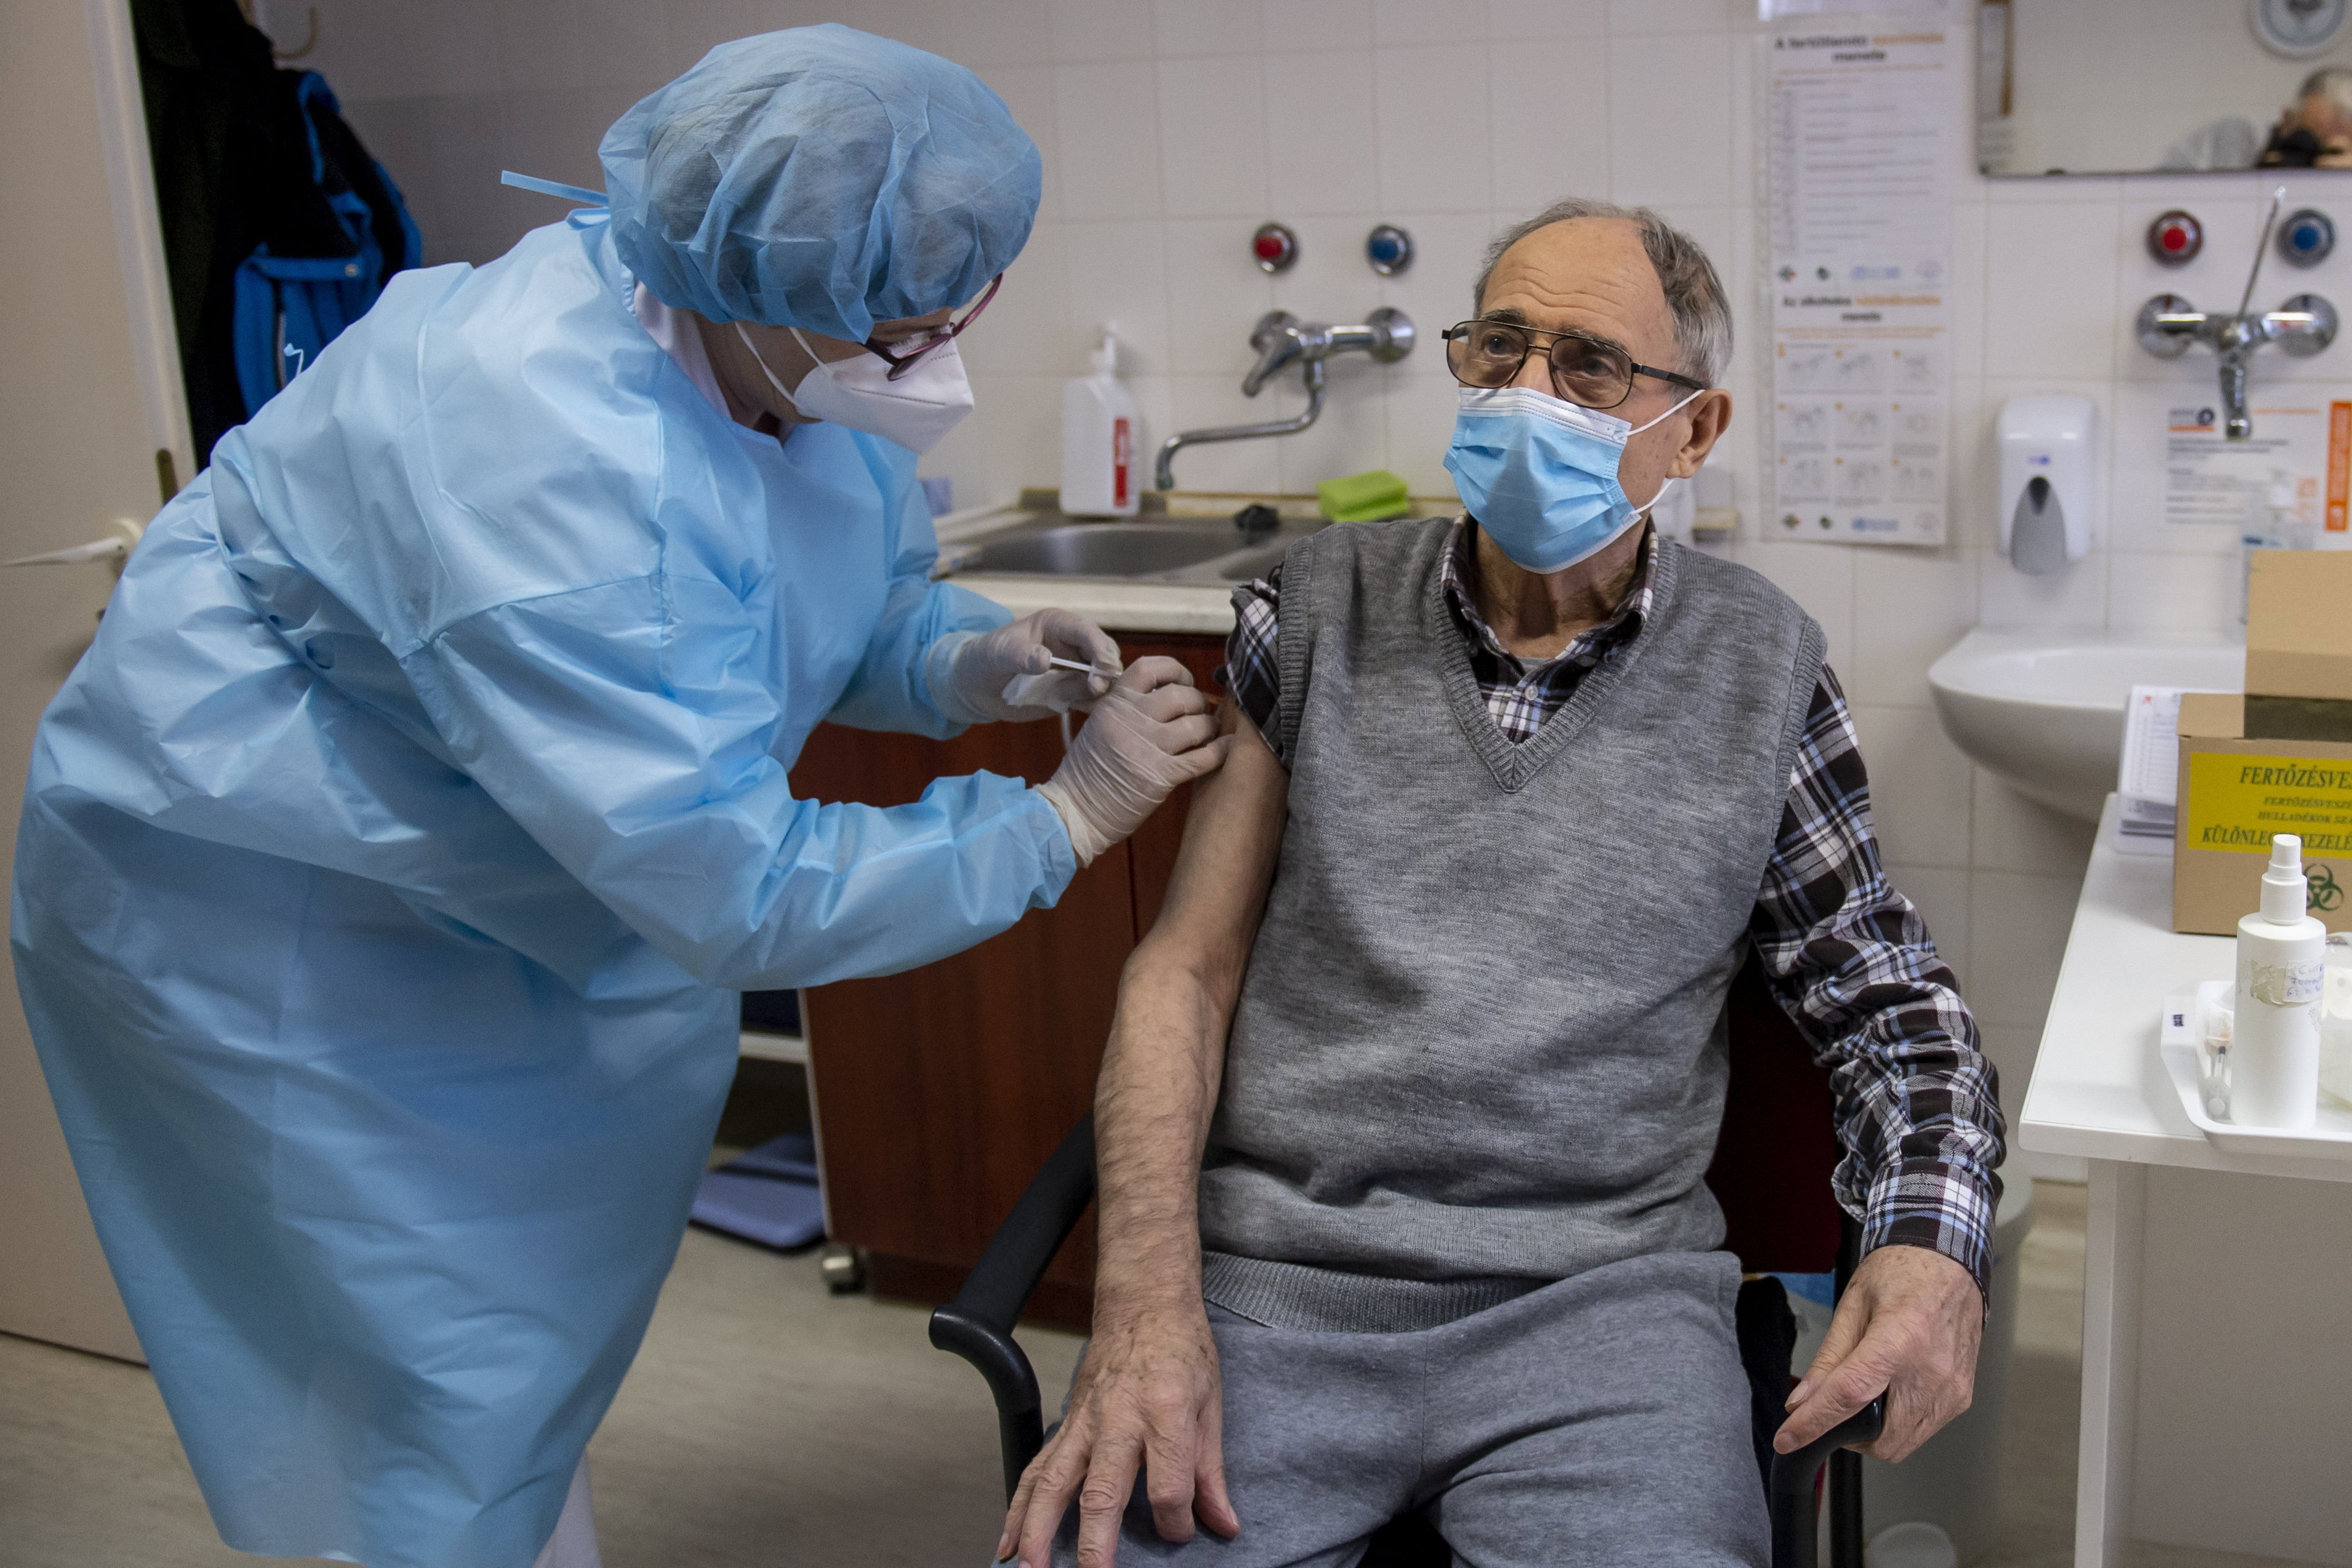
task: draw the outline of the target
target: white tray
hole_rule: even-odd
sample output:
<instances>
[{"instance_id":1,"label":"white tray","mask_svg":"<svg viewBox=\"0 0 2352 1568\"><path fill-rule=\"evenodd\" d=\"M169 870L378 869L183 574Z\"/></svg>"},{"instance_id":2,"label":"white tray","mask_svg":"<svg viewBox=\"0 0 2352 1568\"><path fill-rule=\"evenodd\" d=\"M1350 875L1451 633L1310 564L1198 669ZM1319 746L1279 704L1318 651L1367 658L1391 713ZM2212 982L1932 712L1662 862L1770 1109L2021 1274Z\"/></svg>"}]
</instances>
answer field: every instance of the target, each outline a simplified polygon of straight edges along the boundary
<instances>
[{"instance_id":1,"label":"white tray","mask_svg":"<svg viewBox=\"0 0 2352 1568\"><path fill-rule=\"evenodd\" d=\"M2206 1109L2199 1087L2200 1066L2199 1047L2183 1037L2184 1009L2193 1009L2193 994L2185 994L2167 999L2167 1025L2158 1051L2181 1106L2191 1123L2217 1148L2232 1152L2344 1161L2352 1159L2352 1113L2323 1091L2314 1127L2301 1131L2242 1126L2214 1120Z\"/></svg>"}]
</instances>

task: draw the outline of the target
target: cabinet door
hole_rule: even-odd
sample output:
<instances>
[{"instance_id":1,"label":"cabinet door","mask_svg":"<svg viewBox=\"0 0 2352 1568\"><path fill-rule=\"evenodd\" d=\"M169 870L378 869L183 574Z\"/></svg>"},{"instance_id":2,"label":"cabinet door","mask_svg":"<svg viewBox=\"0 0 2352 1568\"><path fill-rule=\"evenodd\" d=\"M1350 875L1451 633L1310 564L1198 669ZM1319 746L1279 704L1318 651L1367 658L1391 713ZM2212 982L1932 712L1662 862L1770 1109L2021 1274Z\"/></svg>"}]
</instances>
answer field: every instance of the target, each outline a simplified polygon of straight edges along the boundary
<instances>
[{"instance_id":1,"label":"cabinet door","mask_svg":"<svg viewBox=\"0 0 2352 1568\"><path fill-rule=\"evenodd\" d=\"M813 988L806 994L812 1095L817 1115L833 1238L867 1249L873 1287L882 1294L940 1301L951 1294L1036 1170L1092 1101L1095 1075L1115 1008L1120 969L1163 894L1181 829L1182 791L1129 843L1111 849L1076 877L1055 908L1033 912L1011 930L967 952L906 973ZM1059 723L977 726L950 742L820 726L791 775L797 795L888 805L915 800L934 778L983 770L1040 782L1061 762ZM1037 1318L1084 1327L1089 1315L1094 1250L1091 1213L1052 1266L1032 1306ZM1161 653L1182 658L1203 687L1222 653L1222 638L1121 637L1129 659Z\"/></svg>"}]
</instances>

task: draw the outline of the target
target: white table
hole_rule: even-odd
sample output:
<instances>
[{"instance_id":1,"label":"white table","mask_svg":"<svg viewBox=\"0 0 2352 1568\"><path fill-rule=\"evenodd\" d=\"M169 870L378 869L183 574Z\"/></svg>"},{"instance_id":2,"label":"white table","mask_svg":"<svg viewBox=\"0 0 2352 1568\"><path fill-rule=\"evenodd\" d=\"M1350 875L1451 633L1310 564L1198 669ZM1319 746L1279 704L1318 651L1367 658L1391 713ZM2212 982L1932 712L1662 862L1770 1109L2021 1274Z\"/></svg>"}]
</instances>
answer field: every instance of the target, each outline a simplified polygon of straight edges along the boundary
<instances>
[{"instance_id":1,"label":"white table","mask_svg":"<svg viewBox=\"0 0 2352 1568\"><path fill-rule=\"evenodd\" d=\"M2075 1563L2081 1568L2132 1563L2134 1542L2151 1542L2329 1565L2352 1565L2352 1162L2225 1153L2190 1123L2158 1056L2158 1013L2167 994L2233 973L2233 942L2170 931L2170 858L2118 854L2111 847L2116 802L2110 795L2078 906L2015 1140L2034 1152L2086 1156L2090 1183Z\"/></svg>"}]
</instances>

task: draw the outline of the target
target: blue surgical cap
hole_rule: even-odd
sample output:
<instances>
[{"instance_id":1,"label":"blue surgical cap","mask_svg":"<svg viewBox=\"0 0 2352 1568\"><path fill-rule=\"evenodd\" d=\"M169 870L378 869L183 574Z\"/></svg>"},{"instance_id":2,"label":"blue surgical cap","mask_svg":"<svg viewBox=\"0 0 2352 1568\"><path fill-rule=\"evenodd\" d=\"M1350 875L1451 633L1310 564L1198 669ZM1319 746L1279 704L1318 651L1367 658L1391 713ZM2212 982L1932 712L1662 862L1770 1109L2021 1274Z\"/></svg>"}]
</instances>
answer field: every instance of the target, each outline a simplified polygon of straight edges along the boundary
<instances>
[{"instance_id":1,"label":"blue surgical cap","mask_svg":"<svg viewBox=\"0 0 2352 1568\"><path fill-rule=\"evenodd\" d=\"M690 70L632 107L600 143L618 256L659 300L721 321L742 320L864 342L877 321L918 316L967 301L1018 255L1032 227L1043 184L1040 154L1000 99L966 68L908 46L829 23L771 33L718 46Z\"/></svg>"}]
</instances>

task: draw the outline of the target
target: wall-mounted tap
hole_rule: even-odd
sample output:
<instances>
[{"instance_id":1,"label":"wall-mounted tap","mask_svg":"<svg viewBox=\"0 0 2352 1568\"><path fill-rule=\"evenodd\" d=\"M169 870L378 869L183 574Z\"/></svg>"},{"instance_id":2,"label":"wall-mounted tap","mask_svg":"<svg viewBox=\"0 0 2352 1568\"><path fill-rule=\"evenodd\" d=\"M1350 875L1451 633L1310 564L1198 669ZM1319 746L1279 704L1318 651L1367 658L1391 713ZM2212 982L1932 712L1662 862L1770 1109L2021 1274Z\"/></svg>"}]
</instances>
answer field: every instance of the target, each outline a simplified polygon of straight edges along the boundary
<instances>
[{"instance_id":1,"label":"wall-mounted tap","mask_svg":"<svg viewBox=\"0 0 2352 1568\"><path fill-rule=\"evenodd\" d=\"M2274 192L2238 310L2230 315L2200 312L2181 296L2164 292L2148 300L2139 310L2135 327L2142 348L2159 358L2178 358L2199 342L2213 348L2219 360L2219 387L2225 417L2225 439L2240 442L2252 436L2247 400L2247 378L2253 353L2266 342L2274 342L2291 355L2307 358L2332 344L2338 324L2337 312L2326 299L2307 292L2289 298L2280 309L2258 315L2248 311L2284 192L2281 186Z\"/></svg>"},{"instance_id":2,"label":"wall-mounted tap","mask_svg":"<svg viewBox=\"0 0 2352 1568\"><path fill-rule=\"evenodd\" d=\"M1172 458L1186 446L1292 434L1310 427L1320 415L1326 383L1325 361L1335 353L1362 351L1380 363L1394 363L1411 352L1414 339L1414 326L1400 310L1385 307L1372 311L1360 326L1304 324L1287 311L1275 310L1259 319L1249 340L1260 357L1241 384L1244 395L1255 397L1273 377L1293 363L1300 363L1308 403L1302 414L1288 419L1184 431L1170 437L1160 448L1155 471L1155 487L1162 491L1173 489Z\"/></svg>"}]
</instances>

